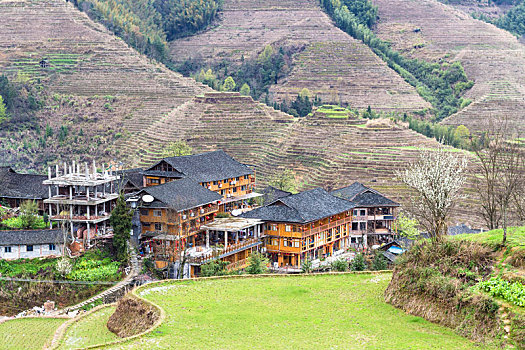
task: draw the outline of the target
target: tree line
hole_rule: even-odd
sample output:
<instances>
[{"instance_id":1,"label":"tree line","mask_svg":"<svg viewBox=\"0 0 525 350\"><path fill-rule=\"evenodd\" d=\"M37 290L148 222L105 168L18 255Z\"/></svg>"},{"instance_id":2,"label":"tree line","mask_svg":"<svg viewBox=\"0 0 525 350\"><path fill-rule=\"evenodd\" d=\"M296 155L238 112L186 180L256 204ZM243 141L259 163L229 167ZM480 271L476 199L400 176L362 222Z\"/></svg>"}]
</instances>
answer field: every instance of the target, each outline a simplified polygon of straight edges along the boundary
<instances>
[{"instance_id":1,"label":"tree line","mask_svg":"<svg viewBox=\"0 0 525 350\"><path fill-rule=\"evenodd\" d=\"M182 37L190 35L205 28L215 19L222 4L222 0L70 0L75 6L89 15L92 19L103 24L110 30L140 52L164 63L169 63L167 42Z\"/></svg>"},{"instance_id":2,"label":"tree line","mask_svg":"<svg viewBox=\"0 0 525 350\"><path fill-rule=\"evenodd\" d=\"M507 12L503 15L495 19L485 15L484 13L478 14L473 14L474 18L482 20L486 22L491 23L502 29L504 29L519 37L525 35L525 2L521 1L512 1L510 5L516 4L517 6L513 7Z\"/></svg>"}]
</instances>

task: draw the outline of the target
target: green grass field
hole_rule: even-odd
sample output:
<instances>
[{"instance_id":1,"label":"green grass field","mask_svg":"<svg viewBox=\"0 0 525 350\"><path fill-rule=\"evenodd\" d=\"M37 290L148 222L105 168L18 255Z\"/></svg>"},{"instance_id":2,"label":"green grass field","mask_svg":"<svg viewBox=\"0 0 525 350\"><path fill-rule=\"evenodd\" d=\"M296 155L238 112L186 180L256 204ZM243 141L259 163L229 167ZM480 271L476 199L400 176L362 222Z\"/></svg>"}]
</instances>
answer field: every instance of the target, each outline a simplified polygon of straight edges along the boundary
<instances>
[{"instance_id":1,"label":"green grass field","mask_svg":"<svg viewBox=\"0 0 525 350\"><path fill-rule=\"evenodd\" d=\"M503 229L498 229L496 230L488 231L478 234L462 234L464 235L451 236L452 239L456 239L467 240L475 242L487 244L495 247L502 242L503 234ZM512 227L508 228L507 233L507 241L506 245L510 247L520 247L525 250L525 226L520 227Z\"/></svg>"},{"instance_id":2,"label":"green grass field","mask_svg":"<svg viewBox=\"0 0 525 350\"><path fill-rule=\"evenodd\" d=\"M124 345L117 345L115 349L141 349L145 348L164 349L178 348L193 349L428 349L474 349L476 345L446 328L431 323L421 318L409 315L383 302L383 292L391 278L391 274L375 275L347 275L298 276L252 279L229 279L177 282L168 282L143 288L138 291L139 295L160 305L166 311L167 317L161 326L147 336Z\"/></svg>"},{"instance_id":3,"label":"green grass field","mask_svg":"<svg viewBox=\"0 0 525 350\"><path fill-rule=\"evenodd\" d=\"M21 319L10 320L0 324L0 349L9 350L42 349L46 342L51 341L52 338L57 328L67 320L65 319L39 318L23 318Z\"/></svg>"},{"instance_id":4,"label":"green grass field","mask_svg":"<svg viewBox=\"0 0 525 350\"><path fill-rule=\"evenodd\" d=\"M61 342L59 349L63 350L70 349L83 348L89 346L108 342L119 339L119 337L107 329L106 324L111 314L115 311L115 307L105 307L90 314L82 318L68 328Z\"/></svg>"}]
</instances>

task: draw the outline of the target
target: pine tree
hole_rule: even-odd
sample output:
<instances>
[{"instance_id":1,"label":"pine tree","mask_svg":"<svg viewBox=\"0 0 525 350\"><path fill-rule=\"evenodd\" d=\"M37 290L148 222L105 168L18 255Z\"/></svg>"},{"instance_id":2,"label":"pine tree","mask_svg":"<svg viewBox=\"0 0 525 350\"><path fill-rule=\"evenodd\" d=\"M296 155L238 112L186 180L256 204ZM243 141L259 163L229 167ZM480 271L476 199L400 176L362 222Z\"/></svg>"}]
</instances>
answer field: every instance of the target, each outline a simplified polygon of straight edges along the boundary
<instances>
[{"instance_id":1,"label":"pine tree","mask_svg":"<svg viewBox=\"0 0 525 350\"><path fill-rule=\"evenodd\" d=\"M130 233L132 228L132 212L127 208L123 194L118 197L115 209L111 212L110 223L113 228L113 245L116 251L117 260L124 264L128 259L127 243L130 237Z\"/></svg>"}]
</instances>

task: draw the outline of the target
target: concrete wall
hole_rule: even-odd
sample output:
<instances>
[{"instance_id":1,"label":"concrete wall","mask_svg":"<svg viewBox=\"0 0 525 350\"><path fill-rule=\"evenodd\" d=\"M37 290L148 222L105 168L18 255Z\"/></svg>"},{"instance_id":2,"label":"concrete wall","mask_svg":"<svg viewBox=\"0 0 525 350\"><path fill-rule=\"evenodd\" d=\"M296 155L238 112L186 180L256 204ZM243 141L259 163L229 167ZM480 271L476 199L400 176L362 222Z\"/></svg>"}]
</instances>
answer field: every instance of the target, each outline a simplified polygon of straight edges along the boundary
<instances>
[{"instance_id":1,"label":"concrete wall","mask_svg":"<svg viewBox=\"0 0 525 350\"><path fill-rule=\"evenodd\" d=\"M27 251L27 245L11 245L11 253L6 253L5 246L0 246L0 259L8 259L31 258L35 258L51 256L60 256L62 253L62 246L55 244L55 250L49 250L49 244L43 244L39 245L33 245L33 251Z\"/></svg>"}]
</instances>

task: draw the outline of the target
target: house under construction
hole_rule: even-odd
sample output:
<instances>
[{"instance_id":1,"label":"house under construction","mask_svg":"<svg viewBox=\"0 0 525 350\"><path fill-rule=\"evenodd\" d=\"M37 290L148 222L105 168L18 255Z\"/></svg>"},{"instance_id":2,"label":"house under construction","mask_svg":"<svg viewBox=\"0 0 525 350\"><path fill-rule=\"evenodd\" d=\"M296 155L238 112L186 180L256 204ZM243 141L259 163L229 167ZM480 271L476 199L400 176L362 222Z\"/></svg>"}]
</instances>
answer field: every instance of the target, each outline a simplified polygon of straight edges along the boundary
<instances>
[{"instance_id":1,"label":"house under construction","mask_svg":"<svg viewBox=\"0 0 525 350\"><path fill-rule=\"evenodd\" d=\"M98 172L94 160L90 167L87 162L82 165L74 162L69 166L64 163L63 168L56 166L54 176L52 176L52 169L48 167L48 179L43 181L43 184L48 186L48 199L44 200L51 222L62 223L70 233L72 242L71 251L82 251L92 246L92 240L112 237L112 231L107 227L111 212L116 202L119 176L110 171Z\"/></svg>"}]
</instances>

